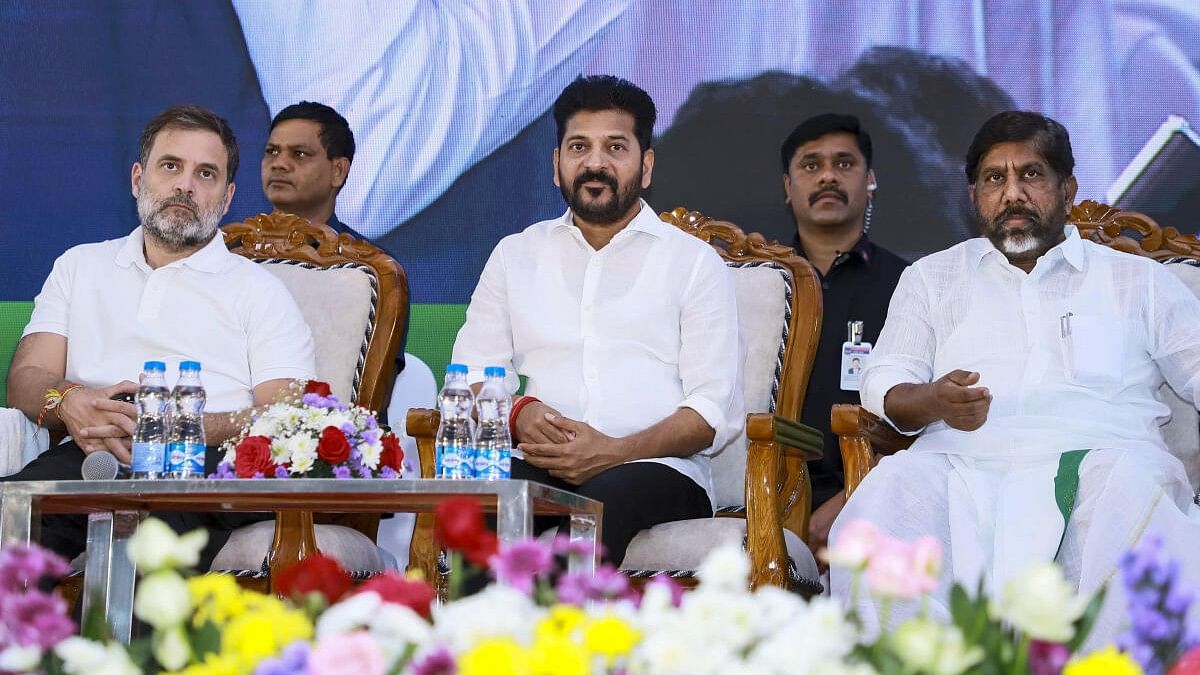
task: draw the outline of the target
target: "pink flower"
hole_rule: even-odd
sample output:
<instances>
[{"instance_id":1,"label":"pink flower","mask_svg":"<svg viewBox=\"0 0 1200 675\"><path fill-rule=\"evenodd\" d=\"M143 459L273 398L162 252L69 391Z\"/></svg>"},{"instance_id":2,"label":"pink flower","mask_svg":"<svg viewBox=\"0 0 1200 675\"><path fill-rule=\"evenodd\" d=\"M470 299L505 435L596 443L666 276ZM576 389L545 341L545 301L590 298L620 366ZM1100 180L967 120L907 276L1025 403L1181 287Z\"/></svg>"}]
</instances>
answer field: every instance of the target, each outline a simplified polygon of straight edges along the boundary
<instances>
[{"instance_id":1,"label":"pink flower","mask_svg":"<svg viewBox=\"0 0 1200 675\"><path fill-rule=\"evenodd\" d=\"M0 595L0 643L25 646L36 645L43 649L48 649L75 633L75 624L67 615L66 602L59 596L35 590L24 593Z\"/></svg>"},{"instance_id":2,"label":"pink flower","mask_svg":"<svg viewBox=\"0 0 1200 675\"><path fill-rule=\"evenodd\" d=\"M499 581L528 595L532 593L535 579L551 571L553 567L553 558L550 550L537 541L520 541L506 546L490 562L492 570Z\"/></svg>"},{"instance_id":3,"label":"pink flower","mask_svg":"<svg viewBox=\"0 0 1200 675\"><path fill-rule=\"evenodd\" d=\"M861 570L876 550L884 536L874 524L867 520L855 519L842 528L833 546L825 549L822 553L823 559L832 566L842 567L853 570Z\"/></svg>"},{"instance_id":4,"label":"pink flower","mask_svg":"<svg viewBox=\"0 0 1200 675\"><path fill-rule=\"evenodd\" d=\"M678 608L682 605L683 593L683 588L677 581L669 576L663 575L653 576L646 584L646 589L660 586L665 588L671 597L671 603L674 608Z\"/></svg>"},{"instance_id":5,"label":"pink flower","mask_svg":"<svg viewBox=\"0 0 1200 675\"><path fill-rule=\"evenodd\" d=\"M35 585L45 577L61 578L70 572L70 567L59 555L36 546L24 545L15 545L3 549L0 553L0 591L9 592L19 592L29 585Z\"/></svg>"},{"instance_id":6,"label":"pink flower","mask_svg":"<svg viewBox=\"0 0 1200 675\"><path fill-rule=\"evenodd\" d=\"M1029 671L1031 675L1059 675L1072 654L1065 644L1048 642L1040 640L1031 640L1029 647Z\"/></svg>"},{"instance_id":7,"label":"pink flower","mask_svg":"<svg viewBox=\"0 0 1200 675\"><path fill-rule=\"evenodd\" d=\"M358 675L385 675L387 664L372 638L366 631L358 631L347 634L330 635L316 644L308 660L308 672L312 675L340 675L344 673L354 673Z\"/></svg>"},{"instance_id":8,"label":"pink flower","mask_svg":"<svg viewBox=\"0 0 1200 675\"><path fill-rule=\"evenodd\" d=\"M917 572L913 569L914 547L911 543L884 537L877 545L875 551L871 554L866 567L866 579L868 588L872 594L879 596L906 599L916 598L925 592L928 585L928 576Z\"/></svg>"},{"instance_id":9,"label":"pink flower","mask_svg":"<svg viewBox=\"0 0 1200 675\"><path fill-rule=\"evenodd\" d=\"M919 581L920 593L931 593L937 589L941 570L943 555L941 544L935 537L926 536L918 539L911 544L911 555L912 575Z\"/></svg>"},{"instance_id":10,"label":"pink flower","mask_svg":"<svg viewBox=\"0 0 1200 675\"><path fill-rule=\"evenodd\" d=\"M632 588L627 577L611 565L606 564L596 567L594 575L583 572L569 573L560 576L555 592L560 603L582 605L590 601L606 601L622 599L636 600L637 594Z\"/></svg>"}]
</instances>

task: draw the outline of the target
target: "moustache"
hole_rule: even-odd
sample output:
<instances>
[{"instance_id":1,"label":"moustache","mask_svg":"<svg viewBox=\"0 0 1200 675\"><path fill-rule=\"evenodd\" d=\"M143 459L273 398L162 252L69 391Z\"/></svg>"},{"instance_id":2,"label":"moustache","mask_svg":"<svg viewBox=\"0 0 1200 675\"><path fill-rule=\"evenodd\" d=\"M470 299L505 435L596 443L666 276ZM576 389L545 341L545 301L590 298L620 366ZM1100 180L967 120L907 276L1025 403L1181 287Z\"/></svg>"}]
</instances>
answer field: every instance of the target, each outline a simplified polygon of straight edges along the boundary
<instances>
[{"instance_id":1,"label":"moustache","mask_svg":"<svg viewBox=\"0 0 1200 675\"><path fill-rule=\"evenodd\" d=\"M199 208L195 201L188 195L184 194L165 199L160 202L159 211L163 211L172 206L183 206L195 213L199 213Z\"/></svg>"},{"instance_id":2,"label":"moustache","mask_svg":"<svg viewBox=\"0 0 1200 675\"><path fill-rule=\"evenodd\" d=\"M1004 221L1010 218L1017 217L1028 219L1030 224L1035 226L1040 223L1040 219L1037 213L1028 208L1014 205L1006 208L993 219L992 223L995 227L999 227Z\"/></svg>"},{"instance_id":3,"label":"moustache","mask_svg":"<svg viewBox=\"0 0 1200 675\"><path fill-rule=\"evenodd\" d=\"M582 189L584 183L594 181L603 183L609 187L616 193L618 186L616 178L606 173L593 171L585 171L576 178L573 184L573 188L577 192Z\"/></svg>"},{"instance_id":4,"label":"moustache","mask_svg":"<svg viewBox=\"0 0 1200 675\"><path fill-rule=\"evenodd\" d=\"M830 187L818 191L811 194L808 200L810 205L811 206L824 196L829 195L835 196L844 203L848 203L848 196L845 191L835 187Z\"/></svg>"}]
</instances>

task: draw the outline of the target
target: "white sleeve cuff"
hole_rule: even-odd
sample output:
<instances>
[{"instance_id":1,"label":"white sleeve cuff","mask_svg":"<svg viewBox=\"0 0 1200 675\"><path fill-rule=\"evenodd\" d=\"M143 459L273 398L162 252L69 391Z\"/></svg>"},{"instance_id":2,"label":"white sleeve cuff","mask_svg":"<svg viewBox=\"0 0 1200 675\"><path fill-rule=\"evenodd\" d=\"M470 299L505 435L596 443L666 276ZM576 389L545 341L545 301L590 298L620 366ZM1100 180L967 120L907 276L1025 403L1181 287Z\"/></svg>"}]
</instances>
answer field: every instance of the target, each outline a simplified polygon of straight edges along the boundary
<instances>
[{"instance_id":1,"label":"white sleeve cuff","mask_svg":"<svg viewBox=\"0 0 1200 675\"><path fill-rule=\"evenodd\" d=\"M902 430L885 414L885 399L888 392L897 385L904 384L924 384L915 380L912 374L905 369L899 368L876 367L864 372L860 394L862 406L885 421L895 430L905 436L916 436L925 430L925 426L912 430Z\"/></svg>"},{"instance_id":2,"label":"white sleeve cuff","mask_svg":"<svg viewBox=\"0 0 1200 675\"><path fill-rule=\"evenodd\" d=\"M729 421L718 405L709 400L698 396L692 396L679 403L679 408L689 408L695 411L714 431L714 438L711 446L696 453L703 456L712 456L719 452L735 437L740 433L745 420Z\"/></svg>"}]
</instances>

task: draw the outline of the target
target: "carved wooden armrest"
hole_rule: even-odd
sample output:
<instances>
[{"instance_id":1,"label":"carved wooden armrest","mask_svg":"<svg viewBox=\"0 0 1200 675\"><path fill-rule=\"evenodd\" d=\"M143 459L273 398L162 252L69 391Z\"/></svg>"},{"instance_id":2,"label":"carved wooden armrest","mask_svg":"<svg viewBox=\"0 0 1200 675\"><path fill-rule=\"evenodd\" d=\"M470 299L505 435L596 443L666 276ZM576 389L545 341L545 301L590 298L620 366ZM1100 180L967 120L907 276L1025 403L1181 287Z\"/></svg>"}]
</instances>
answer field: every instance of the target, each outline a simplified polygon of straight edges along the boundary
<instances>
[{"instance_id":1,"label":"carved wooden armrest","mask_svg":"<svg viewBox=\"0 0 1200 675\"><path fill-rule=\"evenodd\" d=\"M434 516L430 513L417 514L413 536L410 544L409 563L409 571L419 570L427 581L439 589L443 581L438 574L438 560L439 550L434 537ZM431 478L435 476L436 435L440 420L440 414L437 410L425 408L411 408L406 415L406 433L416 441L420 466L420 478Z\"/></svg>"},{"instance_id":2,"label":"carved wooden armrest","mask_svg":"<svg viewBox=\"0 0 1200 675\"><path fill-rule=\"evenodd\" d=\"M807 470L807 461L821 458L823 441L819 431L785 418L767 413L754 413L747 416L746 518L747 522L747 551L751 559L751 584L755 587L764 584L788 587L788 559L783 529L787 528L802 538L806 536L811 507L811 487Z\"/></svg>"},{"instance_id":3,"label":"carved wooden armrest","mask_svg":"<svg viewBox=\"0 0 1200 675\"><path fill-rule=\"evenodd\" d=\"M847 497L853 492L873 465L876 455L889 455L909 447L916 438L901 434L880 418L859 405L847 404L834 404L831 413L831 429L839 438L839 445L842 456Z\"/></svg>"}]
</instances>

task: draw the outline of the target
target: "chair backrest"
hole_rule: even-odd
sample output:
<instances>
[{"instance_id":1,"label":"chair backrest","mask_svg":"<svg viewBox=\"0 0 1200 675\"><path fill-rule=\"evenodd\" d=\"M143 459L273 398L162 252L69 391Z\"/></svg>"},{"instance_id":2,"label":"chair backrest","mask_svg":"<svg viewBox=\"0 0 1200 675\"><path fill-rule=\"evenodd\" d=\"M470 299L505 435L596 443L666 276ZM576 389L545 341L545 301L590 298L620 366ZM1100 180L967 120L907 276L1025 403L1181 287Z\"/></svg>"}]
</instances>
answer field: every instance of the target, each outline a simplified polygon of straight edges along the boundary
<instances>
[{"instance_id":1,"label":"chair backrest","mask_svg":"<svg viewBox=\"0 0 1200 675\"><path fill-rule=\"evenodd\" d=\"M1076 225L1081 237L1121 251L1150 258L1163 263L1195 293L1200 297L1200 239L1193 235L1186 235L1171 227L1161 227L1149 217L1137 212L1125 211L1086 199L1072 208L1069 220ZM1200 416L1193 404L1180 397L1165 383L1159 393L1172 411L1171 420L1161 428L1169 450L1183 462L1194 489L1200 491Z\"/></svg>"},{"instance_id":2,"label":"chair backrest","mask_svg":"<svg viewBox=\"0 0 1200 675\"><path fill-rule=\"evenodd\" d=\"M254 216L241 223L228 223L222 229L229 250L259 263L282 280L292 294L312 332L315 344L317 377L330 383L332 391L341 400L379 412L390 392L395 365L395 355L409 308L407 278L401 266L385 252L368 242L290 214L278 213Z\"/></svg>"},{"instance_id":3,"label":"chair backrest","mask_svg":"<svg viewBox=\"0 0 1200 675\"><path fill-rule=\"evenodd\" d=\"M766 240L758 233L747 234L732 223L710 219L702 214L681 207L659 216L665 221L713 245L734 273L738 306L739 333L746 352L743 369L746 412L772 412L798 421L819 339L822 314L819 281L811 265L790 247ZM746 441L745 437L713 458L712 467L718 508L745 505ZM808 479L802 462L796 462L791 479Z\"/></svg>"}]
</instances>

